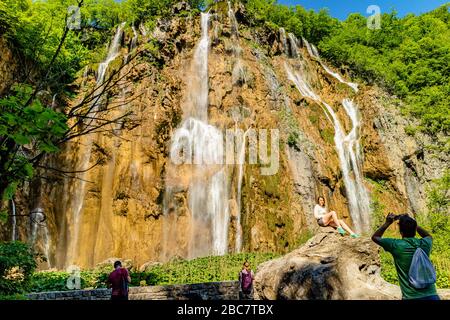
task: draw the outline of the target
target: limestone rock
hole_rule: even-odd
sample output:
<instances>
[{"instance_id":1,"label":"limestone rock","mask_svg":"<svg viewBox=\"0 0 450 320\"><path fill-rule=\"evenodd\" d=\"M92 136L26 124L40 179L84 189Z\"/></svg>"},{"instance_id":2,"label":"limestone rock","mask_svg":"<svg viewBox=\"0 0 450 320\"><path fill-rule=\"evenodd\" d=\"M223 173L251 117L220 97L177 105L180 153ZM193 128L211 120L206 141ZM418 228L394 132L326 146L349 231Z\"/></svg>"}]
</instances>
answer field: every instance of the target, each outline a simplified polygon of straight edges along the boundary
<instances>
[{"instance_id":1,"label":"limestone rock","mask_svg":"<svg viewBox=\"0 0 450 320\"><path fill-rule=\"evenodd\" d=\"M149 261L140 266L139 269L140 272L146 272L153 268L154 267L162 265L162 263L161 262L153 261Z\"/></svg>"},{"instance_id":2,"label":"limestone rock","mask_svg":"<svg viewBox=\"0 0 450 320\"><path fill-rule=\"evenodd\" d=\"M128 259L126 259L111 257L97 264L96 267L98 269L104 269L110 267L112 268L115 261L121 261L122 265L122 267L126 268L129 270L133 269L134 266L132 260Z\"/></svg>"},{"instance_id":3,"label":"limestone rock","mask_svg":"<svg viewBox=\"0 0 450 320\"><path fill-rule=\"evenodd\" d=\"M375 300L394 299L400 299L400 288L386 282L380 277L380 266L378 256L378 247L368 238L353 239L347 236L342 237L333 228L325 228L301 247L282 257L264 263L258 268L255 278L255 296L260 299L308 299L331 300L348 299L352 300L365 299Z\"/></svg>"}]
</instances>

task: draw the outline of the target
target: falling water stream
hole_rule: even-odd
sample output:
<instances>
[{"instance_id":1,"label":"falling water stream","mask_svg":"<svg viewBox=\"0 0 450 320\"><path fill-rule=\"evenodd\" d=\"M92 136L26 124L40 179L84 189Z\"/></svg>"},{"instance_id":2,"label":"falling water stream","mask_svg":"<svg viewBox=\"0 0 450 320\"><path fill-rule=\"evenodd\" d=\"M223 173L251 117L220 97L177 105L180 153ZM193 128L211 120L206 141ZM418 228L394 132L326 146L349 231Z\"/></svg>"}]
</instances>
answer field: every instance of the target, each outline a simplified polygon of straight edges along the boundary
<instances>
[{"instance_id":1,"label":"falling water stream","mask_svg":"<svg viewBox=\"0 0 450 320\"><path fill-rule=\"evenodd\" d=\"M355 227L358 232L367 231L370 225L370 200L366 189L364 185L361 167L362 161L361 152L359 142L359 135L361 124L357 106L350 99L343 99L342 104L346 113L352 121L352 128L348 134L346 134L341 124L337 115L331 106L324 102L313 90L309 84L300 72L296 71L286 62L285 67L288 79L295 84L300 94L313 100L325 108L324 110L327 117L333 124L335 132L334 140L343 176L351 216ZM312 47L304 38L303 40L310 55L314 56Z\"/></svg>"},{"instance_id":2,"label":"falling water stream","mask_svg":"<svg viewBox=\"0 0 450 320\"><path fill-rule=\"evenodd\" d=\"M349 82L343 79L341 75L340 74L333 71L321 60L319 53L317 49L314 45L309 43L306 39L302 38L303 42L305 45L310 56L316 58L320 63L326 72L335 78L340 82L345 84L349 86L356 92L358 92L358 85L355 83Z\"/></svg>"},{"instance_id":3,"label":"falling water stream","mask_svg":"<svg viewBox=\"0 0 450 320\"><path fill-rule=\"evenodd\" d=\"M191 231L188 252L188 258L209 255L222 255L227 252L229 215L227 179L226 168L223 164L223 137L221 131L212 125L208 124L208 95L209 91L208 76L208 58L210 42L208 33L210 13L201 13L201 20L202 35L194 55L187 85L187 99L183 107L184 113L184 120L180 127L174 132L170 152L172 161L176 162L182 149L184 158L182 163L191 165L191 176L188 187L188 203L191 216ZM171 187L167 186L167 193L171 195Z\"/></svg>"},{"instance_id":4,"label":"falling water stream","mask_svg":"<svg viewBox=\"0 0 450 320\"><path fill-rule=\"evenodd\" d=\"M12 215L12 241L15 241L17 238L17 225L16 208L14 199L11 199Z\"/></svg>"},{"instance_id":5,"label":"falling water stream","mask_svg":"<svg viewBox=\"0 0 450 320\"><path fill-rule=\"evenodd\" d=\"M69 258L66 260L69 264L74 263L77 255L80 227L80 222L86 191L87 177L90 165L90 160L94 139L93 134L89 134L84 137L82 148L84 149L83 152L79 152L80 156L77 163L82 168L79 177L78 186L72 197L73 204L69 207L73 208L72 216L73 222L73 234L70 238ZM116 33L108 51L106 59L101 63L99 65L96 82L96 86L101 92L109 64L119 55L120 45L122 38L124 22L117 27ZM95 116L102 96L97 92L98 97L94 101L91 110L90 115ZM95 125L95 121L91 120L87 125L90 126Z\"/></svg>"},{"instance_id":6,"label":"falling water stream","mask_svg":"<svg viewBox=\"0 0 450 320\"><path fill-rule=\"evenodd\" d=\"M244 134L237 156L238 167L237 188L236 202L237 202L236 228L235 233L235 252L240 252L242 248L242 232L241 217L242 201L241 196L244 170L245 154L246 145L245 141L248 129ZM232 80L233 84L244 83L247 81L245 72L241 58L241 54L242 50L239 43L239 29L236 17L230 1L228 1L228 14L232 29L232 39L234 48L233 52L235 61L232 74ZM235 132L238 133L238 129L236 124Z\"/></svg>"},{"instance_id":7,"label":"falling water stream","mask_svg":"<svg viewBox=\"0 0 450 320\"><path fill-rule=\"evenodd\" d=\"M284 28L280 28L279 31L280 35L280 39L282 43L284 50L286 56L289 56L289 52L287 42L286 33Z\"/></svg>"},{"instance_id":8,"label":"falling water stream","mask_svg":"<svg viewBox=\"0 0 450 320\"><path fill-rule=\"evenodd\" d=\"M297 43L297 39L295 37L292 33L288 33L289 41L291 49L291 54L293 58L298 58L299 56Z\"/></svg>"}]
</instances>

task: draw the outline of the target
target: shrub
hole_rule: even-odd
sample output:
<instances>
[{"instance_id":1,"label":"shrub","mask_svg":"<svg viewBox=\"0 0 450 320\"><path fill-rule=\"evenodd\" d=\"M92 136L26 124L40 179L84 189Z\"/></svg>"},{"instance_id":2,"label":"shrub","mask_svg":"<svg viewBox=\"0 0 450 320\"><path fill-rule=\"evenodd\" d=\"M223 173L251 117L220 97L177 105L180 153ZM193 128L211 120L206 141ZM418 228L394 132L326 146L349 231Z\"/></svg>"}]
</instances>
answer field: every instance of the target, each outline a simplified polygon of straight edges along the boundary
<instances>
[{"instance_id":1,"label":"shrub","mask_svg":"<svg viewBox=\"0 0 450 320\"><path fill-rule=\"evenodd\" d=\"M22 293L28 289L29 287L31 277L37 265L36 260L37 255L32 250L30 246L24 243L17 241L12 242L6 242L0 243L0 295L13 295Z\"/></svg>"}]
</instances>

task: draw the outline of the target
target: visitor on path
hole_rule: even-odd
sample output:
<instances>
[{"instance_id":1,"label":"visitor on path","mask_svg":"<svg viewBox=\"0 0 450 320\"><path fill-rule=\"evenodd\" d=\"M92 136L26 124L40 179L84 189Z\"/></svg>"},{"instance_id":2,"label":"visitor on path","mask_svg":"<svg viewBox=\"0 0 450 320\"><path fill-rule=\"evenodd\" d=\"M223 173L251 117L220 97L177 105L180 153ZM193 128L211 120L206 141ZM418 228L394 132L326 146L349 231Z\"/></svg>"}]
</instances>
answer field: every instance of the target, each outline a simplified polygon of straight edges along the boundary
<instances>
[{"instance_id":1,"label":"visitor on path","mask_svg":"<svg viewBox=\"0 0 450 320\"><path fill-rule=\"evenodd\" d=\"M400 215L389 213L384 224L373 234L372 239L375 243L379 245L392 254L394 261L402 294L402 299L407 300L441 300L437 294L435 284L435 274L434 269L428 257L431 251L432 245L432 236L425 230L416 224L418 223L406 214ZM402 239L386 238L382 237L387 228L397 219L399 228ZM426 254L421 259L417 259L423 251ZM416 279L426 284L418 286ZM421 236L421 239L415 238L416 232Z\"/></svg>"},{"instance_id":2,"label":"visitor on path","mask_svg":"<svg viewBox=\"0 0 450 320\"><path fill-rule=\"evenodd\" d=\"M250 264L246 261L245 261L242 269L239 273L239 285L240 289L239 294L241 300L251 300L253 297L253 286L254 276L253 272L250 268Z\"/></svg>"},{"instance_id":3,"label":"visitor on path","mask_svg":"<svg viewBox=\"0 0 450 320\"><path fill-rule=\"evenodd\" d=\"M116 261L114 264L114 270L109 276L107 280L107 284L108 288L112 288L111 300L128 300L128 285L131 281L131 279L128 271L126 268L122 268L122 265L120 261Z\"/></svg>"},{"instance_id":4,"label":"visitor on path","mask_svg":"<svg viewBox=\"0 0 450 320\"><path fill-rule=\"evenodd\" d=\"M342 220L338 218L336 212L331 210L329 213L326 207L324 197L320 196L318 199L318 204L315 205L314 210L314 216L316 219L319 226L323 227L330 226L336 228L341 235L345 235L346 231L349 232L352 238L356 238L360 236L353 232L351 228Z\"/></svg>"}]
</instances>

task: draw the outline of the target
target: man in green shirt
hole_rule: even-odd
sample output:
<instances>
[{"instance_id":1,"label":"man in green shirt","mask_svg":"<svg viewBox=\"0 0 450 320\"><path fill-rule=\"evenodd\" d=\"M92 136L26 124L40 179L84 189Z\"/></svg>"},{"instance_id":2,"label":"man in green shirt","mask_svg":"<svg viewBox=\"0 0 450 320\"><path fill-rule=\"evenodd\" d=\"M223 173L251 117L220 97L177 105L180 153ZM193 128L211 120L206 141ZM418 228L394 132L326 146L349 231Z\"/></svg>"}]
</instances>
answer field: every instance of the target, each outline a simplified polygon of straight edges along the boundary
<instances>
[{"instance_id":1,"label":"man in green shirt","mask_svg":"<svg viewBox=\"0 0 450 320\"><path fill-rule=\"evenodd\" d=\"M420 300L440 300L437 294L435 285L433 284L423 289L417 289L412 286L409 281L409 271L415 250L419 247L429 256L432 248L432 237L429 233L419 226L415 220L406 214L402 215L396 215L389 213L384 224L372 235L372 240L379 245L392 254L394 261L402 293L402 299L407 300L417 299ZM386 238L382 238L385 231L395 220L399 220L399 228L402 239ZM415 238L416 232L421 236L421 239Z\"/></svg>"}]
</instances>

